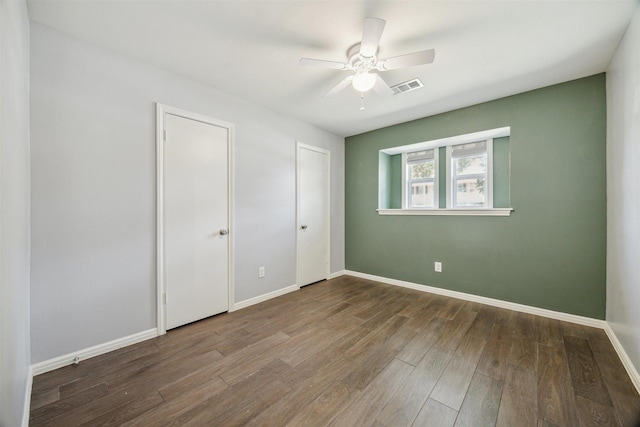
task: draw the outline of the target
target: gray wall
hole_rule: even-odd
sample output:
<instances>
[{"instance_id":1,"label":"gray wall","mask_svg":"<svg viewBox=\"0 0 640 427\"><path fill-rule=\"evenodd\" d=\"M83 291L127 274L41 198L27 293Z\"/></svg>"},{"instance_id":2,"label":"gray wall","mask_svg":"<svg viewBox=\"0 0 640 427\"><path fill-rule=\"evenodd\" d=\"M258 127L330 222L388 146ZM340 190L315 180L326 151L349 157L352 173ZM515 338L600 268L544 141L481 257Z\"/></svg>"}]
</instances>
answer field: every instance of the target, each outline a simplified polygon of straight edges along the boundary
<instances>
[{"instance_id":1,"label":"gray wall","mask_svg":"<svg viewBox=\"0 0 640 427\"><path fill-rule=\"evenodd\" d=\"M155 284L155 101L234 123L236 132L235 233L235 301L239 302L296 284L295 244L295 141L330 149L332 158L332 243L331 272L344 270L344 139L222 92L92 45L38 24L32 24L32 260L32 362L38 362L156 327ZM258 266L266 266L267 278L257 279Z\"/></svg>"},{"instance_id":2,"label":"gray wall","mask_svg":"<svg viewBox=\"0 0 640 427\"><path fill-rule=\"evenodd\" d=\"M625 36L607 72L607 114L608 120L607 153L607 311L606 318L636 369L640 370L640 265L640 195L639 189L640 179L640 6L638 6Z\"/></svg>"},{"instance_id":3,"label":"gray wall","mask_svg":"<svg viewBox=\"0 0 640 427\"><path fill-rule=\"evenodd\" d=\"M29 25L26 1L0 0L0 426L21 426L27 384L29 380L30 344L29 313L29 119Z\"/></svg>"}]
</instances>

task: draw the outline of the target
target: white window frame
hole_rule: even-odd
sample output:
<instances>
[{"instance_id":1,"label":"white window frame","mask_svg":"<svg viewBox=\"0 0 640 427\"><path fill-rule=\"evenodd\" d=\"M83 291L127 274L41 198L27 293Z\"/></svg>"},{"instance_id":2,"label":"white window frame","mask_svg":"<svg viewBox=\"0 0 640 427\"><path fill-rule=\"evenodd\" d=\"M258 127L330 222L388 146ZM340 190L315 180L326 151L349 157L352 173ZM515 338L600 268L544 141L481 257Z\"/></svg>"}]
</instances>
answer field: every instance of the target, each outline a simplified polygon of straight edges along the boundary
<instances>
[{"instance_id":1,"label":"white window frame","mask_svg":"<svg viewBox=\"0 0 640 427\"><path fill-rule=\"evenodd\" d=\"M462 144L452 144L446 146L446 180L447 184L446 201L446 207L449 209L493 209L493 137L488 139L466 142ZM454 146L469 144L476 142L486 142L486 157L485 196L485 204L482 206L457 206L456 199L457 190L456 187L456 176L453 170L453 158L452 154ZM473 176L468 177L473 179Z\"/></svg>"},{"instance_id":2,"label":"white window frame","mask_svg":"<svg viewBox=\"0 0 640 427\"><path fill-rule=\"evenodd\" d=\"M402 165L403 169L402 180L402 205L403 209L412 209L430 210L439 208L439 147L433 147L435 148L424 150L416 150L402 153ZM408 154L418 151L427 151L432 149L434 153L433 159L434 165L434 176L433 180L434 196L434 207L413 207L409 206L410 200L409 194L410 194L412 181L429 181L424 179L418 180L413 180L409 178L409 164L415 162L409 162L408 158Z\"/></svg>"}]
</instances>

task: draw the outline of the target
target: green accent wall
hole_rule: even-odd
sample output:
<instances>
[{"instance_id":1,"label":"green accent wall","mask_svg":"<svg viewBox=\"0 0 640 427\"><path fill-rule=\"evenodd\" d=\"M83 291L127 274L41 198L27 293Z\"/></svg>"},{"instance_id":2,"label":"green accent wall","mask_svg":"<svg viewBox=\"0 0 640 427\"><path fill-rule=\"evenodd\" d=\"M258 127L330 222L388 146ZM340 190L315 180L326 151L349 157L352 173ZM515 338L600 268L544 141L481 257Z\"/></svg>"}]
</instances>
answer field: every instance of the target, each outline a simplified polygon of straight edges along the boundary
<instances>
[{"instance_id":1,"label":"green accent wall","mask_svg":"<svg viewBox=\"0 0 640 427\"><path fill-rule=\"evenodd\" d=\"M346 268L350 270L604 320L606 303L605 276L606 250L606 171L605 167L606 115L605 74L580 79L346 138ZM379 197L378 179L381 149L475 132L506 126L511 126L511 136L500 143L506 145L493 154L508 156L510 167L493 172L508 176L506 190L496 191L506 199L496 200L496 206L510 205L514 210L510 217L432 216L380 216L377 212ZM442 261L443 273L434 273L434 261ZM390 203L395 197L387 187L385 196ZM393 179L389 175L386 182L391 186Z\"/></svg>"}]
</instances>

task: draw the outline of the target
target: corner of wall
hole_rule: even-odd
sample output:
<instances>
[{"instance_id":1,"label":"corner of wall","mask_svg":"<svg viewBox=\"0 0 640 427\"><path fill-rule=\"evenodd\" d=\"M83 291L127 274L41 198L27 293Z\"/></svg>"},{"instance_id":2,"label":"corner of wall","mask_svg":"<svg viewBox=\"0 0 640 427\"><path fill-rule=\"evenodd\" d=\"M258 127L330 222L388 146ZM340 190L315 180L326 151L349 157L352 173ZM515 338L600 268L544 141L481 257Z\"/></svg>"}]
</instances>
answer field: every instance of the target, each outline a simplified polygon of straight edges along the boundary
<instances>
[{"instance_id":1,"label":"corner of wall","mask_svg":"<svg viewBox=\"0 0 640 427\"><path fill-rule=\"evenodd\" d=\"M2 353L0 360L0 426L24 425L28 423L31 391L30 352L30 144L30 27L26 0L13 1L0 1L0 89L0 334L0 346Z\"/></svg>"},{"instance_id":2,"label":"corner of wall","mask_svg":"<svg viewBox=\"0 0 640 427\"><path fill-rule=\"evenodd\" d=\"M640 378L638 371L640 364L640 313L637 309L637 302L640 298L640 289L637 285L640 274L640 266L637 262L637 257L640 252L640 230L637 226L637 213L640 209L640 197L635 189L640 177L640 171L629 159L640 157L640 72L640 3L638 3L630 23L608 67L606 75L607 105L607 216L606 331L640 394Z\"/></svg>"}]
</instances>

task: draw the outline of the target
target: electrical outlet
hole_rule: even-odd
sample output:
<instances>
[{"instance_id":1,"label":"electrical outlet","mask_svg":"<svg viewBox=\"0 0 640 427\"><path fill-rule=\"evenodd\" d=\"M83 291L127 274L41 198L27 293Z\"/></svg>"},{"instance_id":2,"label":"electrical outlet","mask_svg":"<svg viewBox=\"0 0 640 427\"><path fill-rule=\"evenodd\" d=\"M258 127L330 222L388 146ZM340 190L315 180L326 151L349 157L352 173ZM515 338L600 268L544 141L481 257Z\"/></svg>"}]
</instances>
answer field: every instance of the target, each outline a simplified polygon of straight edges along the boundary
<instances>
[{"instance_id":1,"label":"electrical outlet","mask_svg":"<svg viewBox=\"0 0 640 427\"><path fill-rule=\"evenodd\" d=\"M435 262L434 265L435 272L442 272L442 263L440 262Z\"/></svg>"},{"instance_id":2,"label":"electrical outlet","mask_svg":"<svg viewBox=\"0 0 640 427\"><path fill-rule=\"evenodd\" d=\"M266 267L263 266L259 267L258 276L260 278L264 278L265 276L265 268Z\"/></svg>"}]
</instances>

